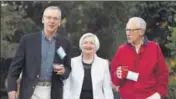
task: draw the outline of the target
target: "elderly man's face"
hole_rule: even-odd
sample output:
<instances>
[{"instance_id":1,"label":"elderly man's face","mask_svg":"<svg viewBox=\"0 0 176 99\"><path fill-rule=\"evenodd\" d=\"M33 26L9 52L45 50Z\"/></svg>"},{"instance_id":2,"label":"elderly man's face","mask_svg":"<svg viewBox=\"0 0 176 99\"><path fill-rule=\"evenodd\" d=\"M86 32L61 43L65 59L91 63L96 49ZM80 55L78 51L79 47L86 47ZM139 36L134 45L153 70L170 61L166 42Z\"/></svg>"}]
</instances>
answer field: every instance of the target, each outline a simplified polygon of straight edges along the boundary
<instances>
[{"instance_id":1,"label":"elderly man's face","mask_svg":"<svg viewBox=\"0 0 176 99\"><path fill-rule=\"evenodd\" d=\"M59 10L53 9L47 9L44 13L42 21L43 25L44 23L44 28L45 32L54 33L56 32L58 27L60 26L61 16L61 12Z\"/></svg>"},{"instance_id":2,"label":"elderly man's face","mask_svg":"<svg viewBox=\"0 0 176 99\"><path fill-rule=\"evenodd\" d=\"M96 48L95 41L93 37L89 36L89 37L84 38L82 45L82 52L85 54L94 54L96 52Z\"/></svg>"},{"instance_id":3,"label":"elderly man's face","mask_svg":"<svg viewBox=\"0 0 176 99\"><path fill-rule=\"evenodd\" d=\"M142 35L143 37L144 32L142 31L144 30L136 26L136 22L132 21L131 21L127 23L126 27L126 31L127 41L130 43L134 43L139 40Z\"/></svg>"}]
</instances>

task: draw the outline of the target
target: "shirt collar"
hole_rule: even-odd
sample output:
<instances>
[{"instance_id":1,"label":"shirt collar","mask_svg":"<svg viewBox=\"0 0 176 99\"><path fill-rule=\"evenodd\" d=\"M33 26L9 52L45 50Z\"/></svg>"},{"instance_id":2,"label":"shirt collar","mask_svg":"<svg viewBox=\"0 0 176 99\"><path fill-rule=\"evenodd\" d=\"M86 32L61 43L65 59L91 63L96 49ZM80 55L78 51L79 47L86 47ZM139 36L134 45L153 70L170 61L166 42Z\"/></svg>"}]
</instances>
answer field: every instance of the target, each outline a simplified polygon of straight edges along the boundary
<instances>
[{"instance_id":1,"label":"shirt collar","mask_svg":"<svg viewBox=\"0 0 176 99\"><path fill-rule=\"evenodd\" d=\"M51 36L51 40L55 40L57 36L57 33L56 33ZM42 31L42 35L45 39L49 40L46 36L44 32L45 31Z\"/></svg>"},{"instance_id":2,"label":"shirt collar","mask_svg":"<svg viewBox=\"0 0 176 99\"><path fill-rule=\"evenodd\" d=\"M148 41L148 38L145 36L144 35L143 45L147 45ZM131 46L132 46L132 44L128 42L126 43Z\"/></svg>"}]
</instances>

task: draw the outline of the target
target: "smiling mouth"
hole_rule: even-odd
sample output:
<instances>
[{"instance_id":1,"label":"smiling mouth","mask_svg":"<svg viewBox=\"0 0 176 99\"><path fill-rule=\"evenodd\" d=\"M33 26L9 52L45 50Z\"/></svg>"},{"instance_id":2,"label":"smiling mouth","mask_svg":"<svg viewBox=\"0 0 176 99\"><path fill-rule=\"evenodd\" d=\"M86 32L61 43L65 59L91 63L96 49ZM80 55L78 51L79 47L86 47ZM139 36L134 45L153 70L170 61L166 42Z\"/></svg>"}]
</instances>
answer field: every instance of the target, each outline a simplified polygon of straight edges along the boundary
<instances>
[{"instance_id":1,"label":"smiling mouth","mask_svg":"<svg viewBox=\"0 0 176 99\"><path fill-rule=\"evenodd\" d=\"M92 50L92 48L84 48L87 50Z\"/></svg>"},{"instance_id":2,"label":"smiling mouth","mask_svg":"<svg viewBox=\"0 0 176 99\"><path fill-rule=\"evenodd\" d=\"M50 28L53 28L55 26L53 25L49 25Z\"/></svg>"}]
</instances>

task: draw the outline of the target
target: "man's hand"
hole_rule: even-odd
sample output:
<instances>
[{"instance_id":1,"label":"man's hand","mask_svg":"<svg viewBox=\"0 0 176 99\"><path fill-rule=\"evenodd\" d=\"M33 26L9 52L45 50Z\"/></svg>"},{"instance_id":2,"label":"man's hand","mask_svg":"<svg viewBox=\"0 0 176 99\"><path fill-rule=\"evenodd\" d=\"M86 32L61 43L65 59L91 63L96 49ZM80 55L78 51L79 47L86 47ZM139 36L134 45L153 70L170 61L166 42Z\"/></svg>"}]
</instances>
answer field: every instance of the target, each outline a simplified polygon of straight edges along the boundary
<instances>
[{"instance_id":1,"label":"man's hand","mask_svg":"<svg viewBox=\"0 0 176 99\"><path fill-rule=\"evenodd\" d=\"M137 81L139 76L139 73L128 70L128 67L126 66L119 66L116 71L116 74L119 79L126 79L130 80Z\"/></svg>"},{"instance_id":2,"label":"man's hand","mask_svg":"<svg viewBox=\"0 0 176 99\"><path fill-rule=\"evenodd\" d=\"M18 99L17 92L15 91L10 91L8 94L8 99Z\"/></svg>"},{"instance_id":3,"label":"man's hand","mask_svg":"<svg viewBox=\"0 0 176 99\"><path fill-rule=\"evenodd\" d=\"M128 67L126 66L119 66L116 71L116 74L119 79L126 78L128 71Z\"/></svg>"},{"instance_id":4,"label":"man's hand","mask_svg":"<svg viewBox=\"0 0 176 99\"><path fill-rule=\"evenodd\" d=\"M116 86L112 84L112 87L115 92L119 92L119 87L121 86Z\"/></svg>"},{"instance_id":5,"label":"man's hand","mask_svg":"<svg viewBox=\"0 0 176 99\"><path fill-rule=\"evenodd\" d=\"M161 99L161 97L159 93L157 92L153 94L146 99Z\"/></svg>"},{"instance_id":6,"label":"man's hand","mask_svg":"<svg viewBox=\"0 0 176 99\"><path fill-rule=\"evenodd\" d=\"M65 71L64 65L62 64L53 64L54 72L55 72L59 75L63 75Z\"/></svg>"}]
</instances>

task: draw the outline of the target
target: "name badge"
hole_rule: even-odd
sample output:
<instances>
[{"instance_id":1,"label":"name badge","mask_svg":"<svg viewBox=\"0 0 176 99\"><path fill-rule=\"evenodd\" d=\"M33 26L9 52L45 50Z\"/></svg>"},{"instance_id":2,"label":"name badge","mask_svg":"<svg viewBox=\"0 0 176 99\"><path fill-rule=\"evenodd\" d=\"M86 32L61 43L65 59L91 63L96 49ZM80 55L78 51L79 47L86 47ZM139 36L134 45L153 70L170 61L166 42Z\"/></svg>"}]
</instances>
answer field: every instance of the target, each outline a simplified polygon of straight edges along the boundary
<instances>
[{"instance_id":1,"label":"name badge","mask_svg":"<svg viewBox=\"0 0 176 99\"><path fill-rule=\"evenodd\" d=\"M127 77L126 78L130 80L137 81L139 76L139 73L134 72L132 71L128 71Z\"/></svg>"},{"instance_id":2,"label":"name badge","mask_svg":"<svg viewBox=\"0 0 176 99\"><path fill-rule=\"evenodd\" d=\"M57 50L57 53L62 60L66 55L66 54L63 48L61 47L60 46Z\"/></svg>"}]
</instances>

